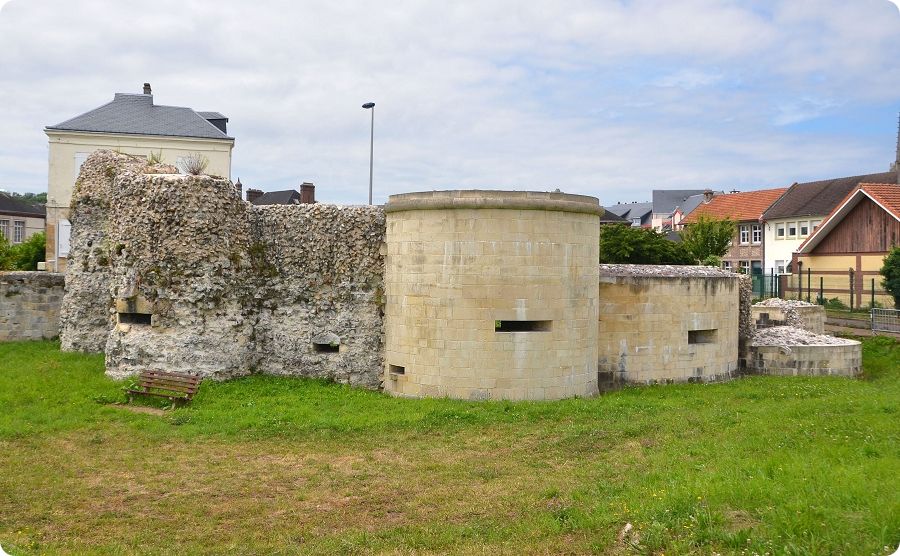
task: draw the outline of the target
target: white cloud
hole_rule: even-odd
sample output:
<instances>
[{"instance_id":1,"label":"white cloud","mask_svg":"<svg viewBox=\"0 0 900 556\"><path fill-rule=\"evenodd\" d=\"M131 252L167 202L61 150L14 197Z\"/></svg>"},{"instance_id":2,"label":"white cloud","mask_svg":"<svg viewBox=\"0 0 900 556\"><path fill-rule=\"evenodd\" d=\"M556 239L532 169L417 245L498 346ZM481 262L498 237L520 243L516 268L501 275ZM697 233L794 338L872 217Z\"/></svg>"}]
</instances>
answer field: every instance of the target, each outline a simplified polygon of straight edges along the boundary
<instances>
[{"instance_id":1,"label":"white cloud","mask_svg":"<svg viewBox=\"0 0 900 556\"><path fill-rule=\"evenodd\" d=\"M46 139L41 129L108 101L116 91L138 91L143 81L151 81L157 102L223 112L230 117L229 130L236 138L233 172L247 186L278 190L311 179L323 200L364 202L368 184L368 115L359 104L376 101L375 185L378 202L394 192L453 187L511 187L562 190L599 195L603 201L643 199L654 186L769 185L886 167L894 147L850 130L804 136L786 124L900 102L900 15L884 0L854 2L790 0L768 3L712 0L534 3L501 0L472 3L426 3L403 0L375 7L364 2L159 0L152 2L13 0L0 15L0 187L37 190L46 186Z\"/></svg>"}]
</instances>

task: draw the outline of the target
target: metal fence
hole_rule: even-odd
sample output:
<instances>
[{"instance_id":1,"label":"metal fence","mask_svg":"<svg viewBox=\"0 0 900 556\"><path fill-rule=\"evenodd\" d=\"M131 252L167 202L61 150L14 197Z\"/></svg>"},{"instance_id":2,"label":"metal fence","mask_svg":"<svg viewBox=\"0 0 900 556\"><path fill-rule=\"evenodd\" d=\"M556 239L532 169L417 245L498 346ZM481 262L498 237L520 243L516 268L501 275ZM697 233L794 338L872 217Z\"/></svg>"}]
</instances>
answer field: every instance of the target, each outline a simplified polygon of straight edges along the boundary
<instances>
[{"instance_id":1,"label":"metal fence","mask_svg":"<svg viewBox=\"0 0 900 556\"><path fill-rule=\"evenodd\" d=\"M873 308L871 312L872 331L900 333L900 310L895 309Z\"/></svg>"},{"instance_id":2,"label":"metal fence","mask_svg":"<svg viewBox=\"0 0 900 556\"><path fill-rule=\"evenodd\" d=\"M798 299L821 304L837 309L860 310L893 306L893 299L891 294L882 288L880 276L877 271L819 271L810 268L798 273L781 276L780 297L787 299Z\"/></svg>"}]
</instances>

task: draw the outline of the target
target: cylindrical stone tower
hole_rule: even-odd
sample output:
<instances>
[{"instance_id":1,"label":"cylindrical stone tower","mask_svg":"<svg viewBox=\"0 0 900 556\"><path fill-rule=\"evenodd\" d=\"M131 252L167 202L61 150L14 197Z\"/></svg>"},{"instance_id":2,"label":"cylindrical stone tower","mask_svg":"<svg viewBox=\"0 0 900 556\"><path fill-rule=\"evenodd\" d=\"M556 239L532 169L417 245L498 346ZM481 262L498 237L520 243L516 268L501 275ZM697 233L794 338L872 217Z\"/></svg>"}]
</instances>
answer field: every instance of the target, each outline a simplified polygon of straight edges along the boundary
<instances>
[{"instance_id":1,"label":"cylindrical stone tower","mask_svg":"<svg viewBox=\"0 0 900 556\"><path fill-rule=\"evenodd\" d=\"M440 191L392 195L385 207L386 223L385 390L399 396L446 396L463 399L556 399L597 393L598 248L600 204L594 197L558 193L478 191Z\"/></svg>"}]
</instances>

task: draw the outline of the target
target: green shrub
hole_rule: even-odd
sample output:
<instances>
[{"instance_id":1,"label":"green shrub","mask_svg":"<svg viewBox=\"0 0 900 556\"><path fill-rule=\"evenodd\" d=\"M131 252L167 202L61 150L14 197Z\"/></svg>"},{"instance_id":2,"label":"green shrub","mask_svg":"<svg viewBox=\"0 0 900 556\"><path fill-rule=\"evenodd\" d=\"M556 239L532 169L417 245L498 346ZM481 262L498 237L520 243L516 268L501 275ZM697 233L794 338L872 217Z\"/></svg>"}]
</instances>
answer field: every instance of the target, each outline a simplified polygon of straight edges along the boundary
<instances>
[{"instance_id":1,"label":"green shrub","mask_svg":"<svg viewBox=\"0 0 900 556\"><path fill-rule=\"evenodd\" d=\"M895 308L900 309L900 247L894 246L884 260L883 266L880 270L880 274L883 276L882 286L893 296Z\"/></svg>"},{"instance_id":2,"label":"green shrub","mask_svg":"<svg viewBox=\"0 0 900 556\"><path fill-rule=\"evenodd\" d=\"M849 307L838 298L837 297L829 299L825 302L825 306L827 309L842 310L849 310Z\"/></svg>"},{"instance_id":3,"label":"green shrub","mask_svg":"<svg viewBox=\"0 0 900 556\"><path fill-rule=\"evenodd\" d=\"M668 240L665 235L648 228L633 227L625 225L614 224L602 226L600 233L600 262L614 264L697 264L694 259L682 244Z\"/></svg>"},{"instance_id":4,"label":"green shrub","mask_svg":"<svg viewBox=\"0 0 900 556\"><path fill-rule=\"evenodd\" d=\"M0 232L0 270L12 270L33 271L37 269L37 263L45 260L45 235L42 231L33 235L27 241L17 244L9 244L8 240Z\"/></svg>"}]
</instances>

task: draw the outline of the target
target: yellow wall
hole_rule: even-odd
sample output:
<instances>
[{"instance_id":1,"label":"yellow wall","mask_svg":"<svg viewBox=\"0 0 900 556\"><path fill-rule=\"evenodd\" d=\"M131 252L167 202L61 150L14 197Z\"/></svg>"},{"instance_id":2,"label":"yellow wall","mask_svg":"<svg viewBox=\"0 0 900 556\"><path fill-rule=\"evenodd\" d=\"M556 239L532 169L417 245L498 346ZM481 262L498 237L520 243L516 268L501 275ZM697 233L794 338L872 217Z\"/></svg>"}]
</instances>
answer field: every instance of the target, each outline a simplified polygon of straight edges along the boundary
<instances>
[{"instance_id":1,"label":"yellow wall","mask_svg":"<svg viewBox=\"0 0 900 556\"><path fill-rule=\"evenodd\" d=\"M80 153L86 156L96 150L107 149L134 155L144 156L162 151L162 162L175 165L178 159L191 153L200 153L209 159L207 174L230 178L231 166L231 155L234 143L233 139L222 140L194 138L93 133L46 130L49 140L49 161L47 219L47 253L48 269L62 271L65 267L65 260L56 261L55 236L59 219L67 217L73 187L77 178L76 158Z\"/></svg>"},{"instance_id":2,"label":"yellow wall","mask_svg":"<svg viewBox=\"0 0 900 556\"><path fill-rule=\"evenodd\" d=\"M809 297L814 301L820 288L848 290L850 284L849 269L857 270L857 255L799 255L798 260L802 263L803 275L802 282L803 292L802 296L805 300L807 296L806 290L808 285L811 290ZM862 280L862 293L854 298L853 303L854 307L865 306L871 302L872 279L875 279L875 301L886 307L893 306L893 300L883 289L881 276L869 274L860 275L856 272L854 280ZM885 254L874 254L872 255L860 255L860 271L869 273L877 272L882 268ZM849 292L842 293L825 291L824 295L826 299L838 298L845 304L850 304ZM836 275L818 275L817 271L841 271ZM789 287L797 288L797 277L791 277L789 281ZM785 293L788 298L797 298L798 292ZM811 279L807 279L806 269L812 269ZM859 292L858 286L855 285L855 290Z\"/></svg>"}]
</instances>

